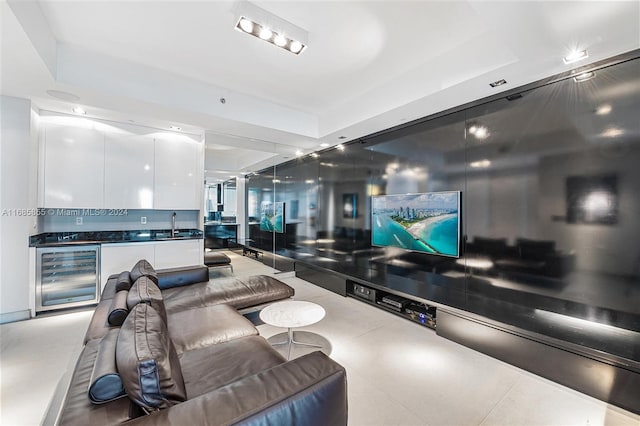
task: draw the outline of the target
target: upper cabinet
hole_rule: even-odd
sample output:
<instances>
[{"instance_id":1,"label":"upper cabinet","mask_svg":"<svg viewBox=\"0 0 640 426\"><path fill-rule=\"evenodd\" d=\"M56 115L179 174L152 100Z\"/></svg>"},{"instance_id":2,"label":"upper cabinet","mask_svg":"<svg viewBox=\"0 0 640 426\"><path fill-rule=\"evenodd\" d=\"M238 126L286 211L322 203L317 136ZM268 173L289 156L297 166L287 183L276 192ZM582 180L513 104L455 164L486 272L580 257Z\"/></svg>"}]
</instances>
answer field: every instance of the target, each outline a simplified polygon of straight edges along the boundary
<instances>
[{"instance_id":1,"label":"upper cabinet","mask_svg":"<svg viewBox=\"0 0 640 426\"><path fill-rule=\"evenodd\" d=\"M202 190L201 156L201 144L177 138L156 138L155 143L155 184L154 209L190 209L195 210L200 209L201 204Z\"/></svg>"},{"instance_id":2,"label":"upper cabinet","mask_svg":"<svg viewBox=\"0 0 640 426\"><path fill-rule=\"evenodd\" d=\"M204 165L202 144L191 136L157 131L143 127L108 125L96 121L92 127L47 123L42 127L39 194L39 207L51 208L144 209L199 210L201 206Z\"/></svg>"},{"instance_id":3,"label":"upper cabinet","mask_svg":"<svg viewBox=\"0 0 640 426\"><path fill-rule=\"evenodd\" d=\"M111 208L152 209L154 200L154 139L144 135L125 135L108 133L105 137L105 154L104 158L105 170L105 183L104 188L105 208Z\"/></svg>"},{"instance_id":4,"label":"upper cabinet","mask_svg":"<svg viewBox=\"0 0 640 426\"><path fill-rule=\"evenodd\" d=\"M104 134L98 130L63 126L50 125L44 128L44 161L42 197L44 207L63 208L102 208L104 204Z\"/></svg>"}]
</instances>

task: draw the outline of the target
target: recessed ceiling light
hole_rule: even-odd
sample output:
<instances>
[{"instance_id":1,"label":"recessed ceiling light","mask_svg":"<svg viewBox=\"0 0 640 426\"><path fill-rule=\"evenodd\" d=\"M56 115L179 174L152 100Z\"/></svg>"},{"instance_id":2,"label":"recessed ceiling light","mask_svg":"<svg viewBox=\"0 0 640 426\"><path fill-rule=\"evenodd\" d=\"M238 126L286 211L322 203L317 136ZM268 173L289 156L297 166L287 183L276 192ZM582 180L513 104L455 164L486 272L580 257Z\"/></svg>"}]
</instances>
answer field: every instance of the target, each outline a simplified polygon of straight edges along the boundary
<instances>
[{"instance_id":1,"label":"recessed ceiling light","mask_svg":"<svg viewBox=\"0 0 640 426\"><path fill-rule=\"evenodd\" d=\"M301 53L306 47L303 43L290 37L285 36L283 32L275 32L270 28L244 16L241 16L236 24L235 28L247 34L252 35L295 54Z\"/></svg>"},{"instance_id":2,"label":"recessed ceiling light","mask_svg":"<svg viewBox=\"0 0 640 426\"><path fill-rule=\"evenodd\" d=\"M250 34L253 30L254 25L253 24L250 20L245 18L241 18L239 22L240 29Z\"/></svg>"},{"instance_id":3,"label":"recessed ceiling light","mask_svg":"<svg viewBox=\"0 0 640 426\"><path fill-rule=\"evenodd\" d=\"M266 27L262 27L259 32L259 37L264 40L268 40L272 37L273 33L270 29Z\"/></svg>"},{"instance_id":4,"label":"recessed ceiling light","mask_svg":"<svg viewBox=\"0 0 640 426\"><path fill-rule=\"evenodd\" d=\"M175 126L170 126L170 130L180 131L181 129L181 127Z\"/></svg>"},{"instance_id":5,"label":"recessed ceiling light","mask_svg":"<svg viewBox=\"0 0 640 426\"><path fill-rule=\"evenodd\" d=\"M469 163L470 167L475 168L486 168L490 166L492 161L485 159L484 160L476 161Z\"/></svg>"},{"instance_id":6,"label":"recessed ceiling light","mask_svg":"<svg viewBox=\"0 0 640 426\"><path fill-rule=\"evenodd\" d=\"M277 34L274 38L274 44L280 47L284 47L287 43L287 41L286 37L281 34Z\"/></svg>"},{"instance_id":7,"label":"recessed ceiling light","mask_svg":"<svg viewBox=\"0 0 640 426\"><path fill-rule=\"evenodd\" d=\"M311 179L309 179L304 181L306 182L304 183L308 184L312 184L315 182Z\"/></svg>"},{"instance_id":8,"label":"recessed ceiling light","mask_svg":"<svg viewBox=\"0 0 640 426\"><path fill-rule=\"evenodd\" d=\"M310 155L312 156L310 157L317 158L320 156L316 153L311 153Z\"/></svg>"},{"instance_id":9,"label":"recessed ceiling light","mask_svg":"<svg viewBox=\"0 0 640 426\"><path fill-rule=\"evenodd\" d=\"M301 52L304 46L299 42L294 40L290 43L289 48L289 49L291 52L296 54Z\"/></svg>"},{"instance_id":10,"label":"recessed ceiling light","mask_svg":"<svg viewBox=\"0 0 640 426\"><path fill-rule=\"evenodd\" d=\"M303 155L303 152L300 150L296 150L295 155L298 157Z\"/></svg>"},{"instance_id":11,"label":"recessed ceiling light","mask_svg":"<svg viewBox=\"0 0 640 426\"><path fill-rule=\"evenodd\" d=\"M479 126L476 131L475 130L474 136L479 139L484 139L488 137L489 135L489 133L487 128L483 126Z\"/></svg>"},{"instance_id":12,"label":"recessed ceiling light","mask_svg":"<svg viewBox=\"0 0 640 426\"><path fill-rule=\"evenodd\" d=\"M495 81L491 83L490 84L491 87L497 87L503 85L507 83L507 81L503 79L502 79Z\"/></svg>"},{"instance_id":13,"label":"recessed ceiling light","mask_svg":"<svg viewBox=\"0 0 640 426\"><path fill-rule=\"evenodd\" d=\"M594 77L595 77L595 73L593 72L585 72L578 75L573 78L575 82L583 82L589 80Z\"/></svg>"},{"instance_id":14,"label":"recessed ceiling light","mask_svg":"<svg viewBox=\"0 0 640 426\"><path fill-rule=\"evenodd\" d=\"M329 146L329 143L321 143L320 146L321 147L325 148Z\"/></svg>"},{"instance_id":15,"label":"recessed ceiling light","mask_svg":"<svg viewBox=\"0 0 640 426\"><path fill-rule=\"evenodd\" d=\"M624 130L614 127L612 127L607 129L601 134L603 137L607 137L611 138L623 135L624 134Z\"/></svg>"},{"instance_id":16,"label":"recessed ceiling light","mask_svg":"<svg viewBox=\"0 0 640 426\"><path fill-rule=\"evenodd\" d=\"M337 144L339 145L336 145L336 148L341 151L344 151L345 147L341 144Z\"/></svg>"},{"instance_id":17,"label":"recessed ceiling light","mask_svg":"<svg viewBox=\"0 0 640 426\"><path fill-rule=\"evenodd\" d=\"M81 115L85 115L86 113L86 112L83 108L79 107L75 107L72 109L73 113Z\"/></svg>"},{"instance_id":18,"label":"recessed ceiling light","mask_svg":"<svg viewBox=\"0 0 640 426\"><path fill-rule=\"evenodd\" d=\"M71 102L75 102L80 100L80 97L79 97L74 94L68 92L56 90L47 90L46 93L50 96L59 99Z\"/></svg>"},{"instance_id":19,"label":"recessed ceiling light","mask_svg":"<svg viewBox=\"0 0 640 426\"><path fill-rule=\"evenodd\" d=\"M575 62L588 58L588 54L587 50L577 51L579 50L574 50L568 55L564 57L563 56L563 61L565 64L569 64Z\"/></svg>"},{"instance_id":20,"label":"recessed ceiling light","mask_svg":"<svg viewBox=\"0 0 640 426\"><path fill-rule=\"evenodd\" d=\"M611 105L607 104L603 104L598 107L595 112L598 115L605 115L609 114L612 110L612 109Z\"/></svg>"}]
</instances>

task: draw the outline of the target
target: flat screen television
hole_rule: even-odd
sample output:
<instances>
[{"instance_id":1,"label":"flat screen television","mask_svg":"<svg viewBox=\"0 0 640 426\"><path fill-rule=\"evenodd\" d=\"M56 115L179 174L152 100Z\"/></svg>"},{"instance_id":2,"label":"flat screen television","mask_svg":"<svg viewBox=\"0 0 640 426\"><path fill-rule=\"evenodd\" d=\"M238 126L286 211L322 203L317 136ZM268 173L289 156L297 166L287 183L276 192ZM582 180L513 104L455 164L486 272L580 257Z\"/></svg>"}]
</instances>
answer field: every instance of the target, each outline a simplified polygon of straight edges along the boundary
<instances>
[{"instance_id":1,"label":"flat screen television","mask_svg":"<svg viewBox=\"0 0 640 426\"><path fill-rule=\"evenodd\" d=\"M284 233L285 225L285 202L261 202L261 209L260 230L279 233Z\"/></svg>"},{"instance_id":2,"label":"flat screen television","mask_svg":"<svg viewBox=\"0 0 640 426\"><path fill-rule=\"evenodd\" d=\"M413 194L384 195L372 197L372 245L382 247L397 247L407 250L452 257L460 257L461 203L461 191L448 191Z\"/></svg>"}]
</instances>

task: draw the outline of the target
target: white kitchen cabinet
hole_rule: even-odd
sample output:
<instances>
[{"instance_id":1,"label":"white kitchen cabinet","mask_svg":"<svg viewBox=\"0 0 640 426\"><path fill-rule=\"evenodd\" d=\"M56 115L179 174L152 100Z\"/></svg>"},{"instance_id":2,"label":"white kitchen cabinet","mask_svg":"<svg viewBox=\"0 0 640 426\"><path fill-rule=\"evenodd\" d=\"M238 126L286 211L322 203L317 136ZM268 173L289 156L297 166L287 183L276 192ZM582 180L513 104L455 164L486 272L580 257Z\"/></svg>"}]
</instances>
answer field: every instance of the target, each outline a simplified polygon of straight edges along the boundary
<instances>
[{"instance_id":1,"label":"white kitchen cabinet","mask_svg":"<svg viewBox=\"0 0 640 426\"><path fill-rule=\"evenodd\" d=\"M204 258L204 247L202 239L190 239L188 240L175 240L146 242L112 243L101 245L101 286L103 290L109 276L126 270L130 271L139 259L146 259L156 270L168 268L202 265Z\"/></svg>"},{"instance_id":2,"label":"white kitchen cabinet","mask_svg":"<svg viewBox=\"0 0 640 426\"><path fill-rule=\"evenodd\" d=\"M104 136L102 132L92 129L68 126L48 125L44 130L44 177L42 181L44 185L43 207L54 208L102 208L104 204Z\"/></svg>"},{"instance_id":3,"label":"white kitchen cabinet","mask_svg":"<svg viewBox=\"0 0 640 426\"><path fill-rule=\"evenodd\" d=\"M152 137L141 135L126 135L106 133L105 138L105 167L104 208L115 209L153 209L154 180L154 141Z\"/></svg>"},{"instance_id":4,"label":"white kitchen cabinet","mask_svg":"<svg viewBox=\"0 0 640 426\"><path fill-rule=\"evenodd\" d=\"M201 194L203 190L200 158L201 144L181 138L157 138L155 142L155 176L154 209L175 209L186 210L191 209L195 210L200 209Z\"/></svg>"},{"instance_id":5,"label":"white kitchen cabinet","mask_svg":"<svg viewBox=\"0 0 640 426\"><path fill-rule=\"evenodd\" d=\"M154 266L155 260L155 242L137 242L135 243L113 243L101 245L101 287L103 290L110 275L117 274L123 271L130 271L139 259L145 259Z\"/></svg>"},{"instance_id":6,"label":"white kitchen cabinet","mask_svg":"<svg viewBox=\"0 0 640 426\"><path fill-rule=\"evenodd\" d=\"M187 266L202 265L204 260L204 248L202 239L189 240L167 241L156 242L155 249L155 263L152 265L157 269L178 267Z\"/></svg>"}]
</instances>

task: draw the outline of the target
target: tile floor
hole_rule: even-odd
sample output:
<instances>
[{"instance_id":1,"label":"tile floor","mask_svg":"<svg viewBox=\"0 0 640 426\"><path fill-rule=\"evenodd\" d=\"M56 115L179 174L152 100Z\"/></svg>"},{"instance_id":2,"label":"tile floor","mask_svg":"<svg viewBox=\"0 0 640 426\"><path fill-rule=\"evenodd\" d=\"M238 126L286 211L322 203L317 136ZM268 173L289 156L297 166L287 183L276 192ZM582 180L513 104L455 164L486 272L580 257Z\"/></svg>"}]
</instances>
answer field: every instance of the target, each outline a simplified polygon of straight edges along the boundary
<instances>
[{"instance_id":1,"label":"tile floor","mask_svg":"<svg viewBox=\"0 0 640 426\"><path fill-rule=\"evenodd\" d=\"M327 313L323 320L304 329L322 336L331 343L331 357L347 368L349 396L349 425L640 425L640 417L437 336L435 332L350 298L345 298L286 274L276 274L280 279L296 289L296 299L312 301L322 305ZM0 425L36 425L41 423L63 376L74 365L92 311L79 311L60 315L55 315L0 326L1 351L0 356ZM251 259L230 252L236 276L273 273L273 269ZM261 334L267 338L284 330L264 324L257 327ZM306 350L295 350L292 356L299 356ZM229 275L225 270L211 275Z\"/></svg>"}]
</instances>

